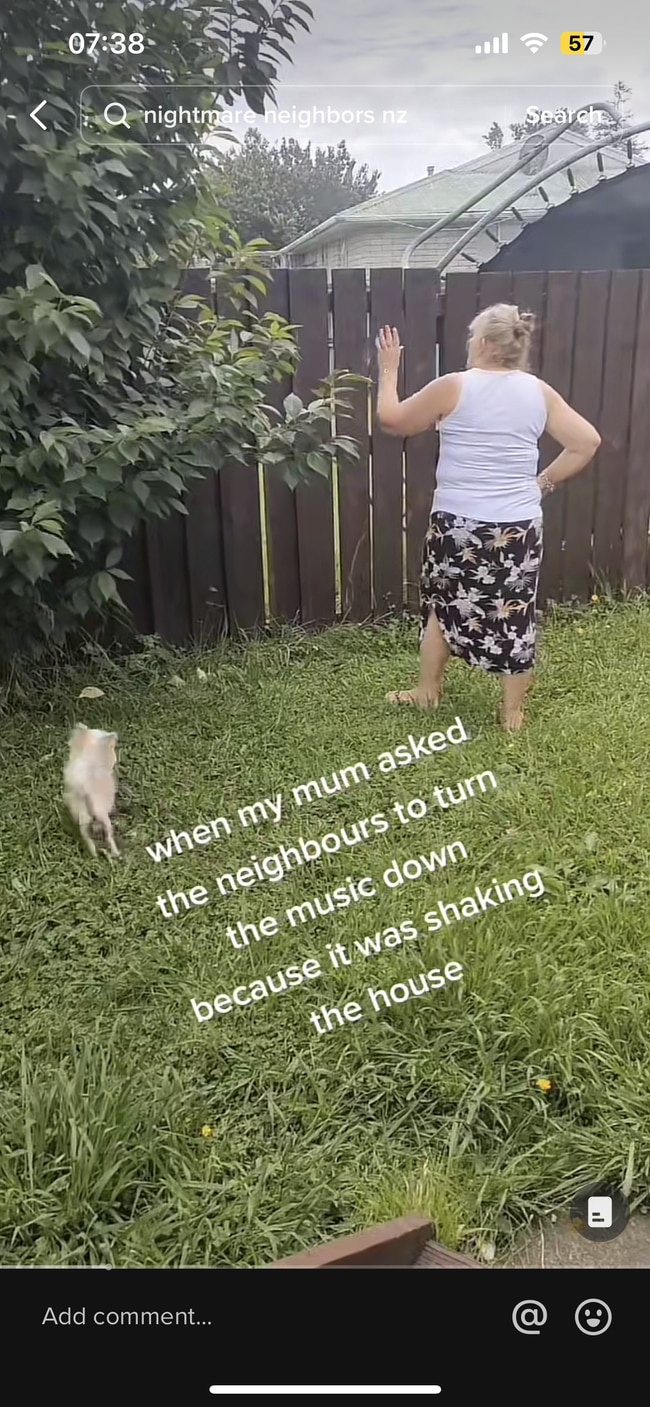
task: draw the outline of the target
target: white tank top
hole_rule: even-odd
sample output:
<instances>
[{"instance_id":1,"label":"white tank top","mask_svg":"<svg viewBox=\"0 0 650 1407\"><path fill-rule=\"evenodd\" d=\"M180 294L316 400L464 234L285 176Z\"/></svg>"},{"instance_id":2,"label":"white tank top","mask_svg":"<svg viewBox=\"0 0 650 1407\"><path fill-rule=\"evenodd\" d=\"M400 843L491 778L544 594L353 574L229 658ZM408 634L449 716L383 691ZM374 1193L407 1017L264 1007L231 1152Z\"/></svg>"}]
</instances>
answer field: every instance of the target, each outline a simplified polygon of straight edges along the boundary
<instances>
[{"instance_id":1,"label":"white tank top","mask_svg":"<svg viewBox=\"0 0 650 1407\"><path fill-rule=\"evenodd\" d=\"M546 425L547 409L541 385L535 376L522 371L494 372L472 369L461 374L460 396L455 411L441 420L439 428L440 447L433 510L490 523L529 521L541 518L541 494L537 483L538 443Z\"/></svg>"}]
</instances>

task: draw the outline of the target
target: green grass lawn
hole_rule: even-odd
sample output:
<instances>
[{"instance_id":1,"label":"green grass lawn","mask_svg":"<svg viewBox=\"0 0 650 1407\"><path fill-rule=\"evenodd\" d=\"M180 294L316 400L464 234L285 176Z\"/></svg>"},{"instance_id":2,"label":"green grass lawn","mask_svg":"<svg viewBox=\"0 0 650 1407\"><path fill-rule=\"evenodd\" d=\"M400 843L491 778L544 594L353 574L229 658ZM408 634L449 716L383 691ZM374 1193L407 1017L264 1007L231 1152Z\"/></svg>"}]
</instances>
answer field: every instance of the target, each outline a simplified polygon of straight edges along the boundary
<instances>
[{"instance_id":1,"label":"green grass lawn","mask_svg":"<svg viewBox=\"0 0 650 1407\"><path fill-rule=\"evenodd\" d=\"M120 666L97 657L0 720L3 783L1 812L0 1259L4 1264L255 1265L410 1211L431 1213L448 1247L500 1249L537 1214L561 1209L580 1186L605 1175L619 1182L633 1163L633 1202L644 1200L650 1171L650 610L641 603L559 612L544 625L541 668L525 733L509 740L496 728L496 683L453 662L442 707L434 717L388 707L384 692L414 679L417 641L413 628L335 628L310 640L296 633L198 656L174 656L155 646ZM489 884L541 866L547 892L468 920L284 994L199 1025L190 1004L359 938ZM155 866L144 847L163 836L364 759L433 728L447 729L459 714L471 741L288 814L286 819ZM438 813L226 900L212 892L216 876L305 836L316 836L487 769L494 771L499 788L447 813ZM78 719L120 734L119 865L89 859L62 815L59 790L69 728ZM391 858L416 855L455 839L464 842L470 860L296 931L288 929L238 953L224 935L227 922L254 921L360 874L379 877ZM464 981L328 1035L317 1036L307 1017L320 1004L338 1005L452 960L464 964ZM156 894L199 885L211 891L211 904L167 922L156 906ZM77 701L86 685L101 687L104 698ZM533 1083L546 1077L557 1087L550 1096Z\"/></svg>"}]
</instances>

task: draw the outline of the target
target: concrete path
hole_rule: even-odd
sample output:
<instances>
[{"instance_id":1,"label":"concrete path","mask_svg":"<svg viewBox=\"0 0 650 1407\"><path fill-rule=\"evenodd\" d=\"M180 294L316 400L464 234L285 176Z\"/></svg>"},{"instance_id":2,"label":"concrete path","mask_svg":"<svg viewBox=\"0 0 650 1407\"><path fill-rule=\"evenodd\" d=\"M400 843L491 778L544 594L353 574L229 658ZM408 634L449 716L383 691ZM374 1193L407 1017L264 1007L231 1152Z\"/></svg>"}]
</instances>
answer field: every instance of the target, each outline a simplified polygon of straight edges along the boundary
<instances>
[{"instance_id":1,"label":"concrete path","mask_svg":"<svg viewBox=\"0 0 650 1407\"><path fill-rule=\"evenodd\" d=\"M592 1243L575 1232L569 1220L553 1223L549 1219L505 1259L495 1261L494 1268L599 1269L650 1268L650 1215L633 1215L624 1232L612 1242Z\"/></svg>"}]
</instances>

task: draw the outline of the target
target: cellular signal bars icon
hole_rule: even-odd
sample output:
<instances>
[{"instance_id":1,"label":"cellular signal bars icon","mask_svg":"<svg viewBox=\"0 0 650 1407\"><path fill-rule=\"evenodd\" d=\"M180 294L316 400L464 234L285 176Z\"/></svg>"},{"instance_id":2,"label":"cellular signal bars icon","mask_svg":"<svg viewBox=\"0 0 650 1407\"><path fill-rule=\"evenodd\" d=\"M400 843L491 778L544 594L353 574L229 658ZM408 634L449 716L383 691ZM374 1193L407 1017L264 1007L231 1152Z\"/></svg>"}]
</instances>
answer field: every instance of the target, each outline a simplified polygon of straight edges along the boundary
<instances>
[{"instance_id":1,"label":"cellular signal bars icon","mask_svg":"<svg viewBox=\"0 0 650 1407\"><path fill-rule=\"evenodd\" d=\"M508 33L503 32L500 38L495 36L492 40L483 41L484 43L475 45L475 53L490 55L508 54Z\"/></svg>"}]
</instances>

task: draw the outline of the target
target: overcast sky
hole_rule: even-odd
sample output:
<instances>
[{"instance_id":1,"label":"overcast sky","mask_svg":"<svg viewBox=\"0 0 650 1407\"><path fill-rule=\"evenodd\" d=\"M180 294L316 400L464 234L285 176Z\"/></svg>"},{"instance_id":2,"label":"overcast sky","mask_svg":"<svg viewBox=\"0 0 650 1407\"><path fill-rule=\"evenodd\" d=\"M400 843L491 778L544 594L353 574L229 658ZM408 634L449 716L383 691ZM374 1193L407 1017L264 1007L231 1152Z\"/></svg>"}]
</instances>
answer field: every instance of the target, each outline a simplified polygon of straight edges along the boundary
<instances>
[{"instance_id":1,"label":"overcast sky","mask_svg":"<svg viewBox=\"0 0 650 1407\"><path fill-rule=\"evenodd\" d=\"M508 122L524 119L527 105L584 107L591 99L610 98L613 83L621 78L632 87L634 120L650 119L650 15L641 0L618 0L608 5L601 0L580 1L588 13L589 32L601 32L606 44L601 55L565 56L560 52L560 35L575 18L575 0L544 0L544 4L511 0L495 7L480 0L347 0L311 0L315 16L309 35L302 33L292 49L294 64L283 66L277 97L284 122L268 117L262 127L268 137L292 136L324 146L344 138L357 159L381 170L381 189L390 190L426 175L427 167L447 168L485 152L482 135L495 118L508 134ZM503 57L475 55L474 45L505 31L509 34L509 53ZM531 32L546 34L548 42L534 55L521 42L521 36ZM335 119L335 114L356 114L353 122Z\"/></svg>"}]
</instances>

